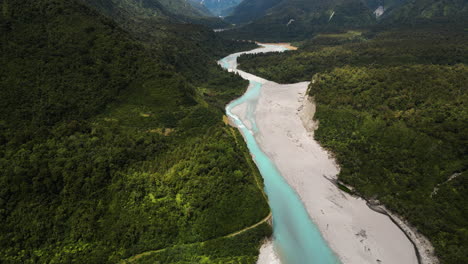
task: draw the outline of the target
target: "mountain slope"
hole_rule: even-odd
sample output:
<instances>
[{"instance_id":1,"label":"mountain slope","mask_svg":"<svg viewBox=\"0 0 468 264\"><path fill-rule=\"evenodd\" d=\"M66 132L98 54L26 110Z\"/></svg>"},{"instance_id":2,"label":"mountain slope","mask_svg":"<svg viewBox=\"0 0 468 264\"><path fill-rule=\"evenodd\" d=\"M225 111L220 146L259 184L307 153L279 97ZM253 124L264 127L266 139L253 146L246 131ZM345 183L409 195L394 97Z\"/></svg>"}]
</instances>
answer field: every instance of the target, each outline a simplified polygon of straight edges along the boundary
<instances>
[{"instance_id":1,"label":"mountain slope","mask_svg":"<svg viewBox=\"0 0 468 264\"><path fill-rule=\"evenodd\" d=\"M272 230L265 224L246 232L245 237L221 238L256 223L268 216L268 206L257 184L261 179L249 157L240 135L222 123L222 106L243 92L247 84L239 77L223 71L216 65L213 55L200 48L202 41L213 42L220 41L196 26L165 24L168 31L155 49L150 43L142 44L115 22L75 0L2 0L0 16L1 48L0 88L0 194L0 263L113 263L145 251L192 243L203 248L202 241L218 238L217 243L199 252L182 249L170 256L164 255L165 260L200 262L209 257L214 262L241 260L252 264L256 259L260 242Z\"/></svg>"},{"instance_id":2,"label":"mountain slope","mask_svg":"<svg viewBox=\"0 0 468 264\"><path fill-rule=\"evenodd\" d=\"M318 0L314 1L302 0L262 1L248 0L237 7L232 16L226 18L229 22L248 23L238 28L222 33L229 36L250 39L254 37L258 40L287 40L302 39L317 32L325 30L336 30L346 27L351 28L374 24L375 18L371 9L367 7L365 3L359 0ZM249 17L243 14L244 8L255 10L256 13L245 13L252 15ZM263 4L258 10L248 6Z\"/></svg>"},{"instance_id":3,"label":"mountain slope","mask_svg":"<svg viewBox=\"0 0 468 264\"><path fill-rule=\"evenodd\" d=\"M215 15L218 16L224 16L228 14L229 10L231 10L242 2L242 0L189 0L192 2L196 4L205 6L208 9Z\"/></svg>"},{"instance_id":4,"label":"mountain slope","mask_svg":"<svg viewBox=\"0 0 468 264\"><path fill-rule=\"evenodd\" d=\"M413 23L422 23L430 21L448 21L457 22L468 21L468 1L460 0L415 0L411 1L408 1L389 10L383 17L383 22L396 24Z\"/></svg>"},{"instance_id":5,"label":"mountain slope","mask_svg":"<svg viewBox=\"0 0 468 264\"><path fill-rule=\"evenodd\" d=\"M207 8L201 1L197 0L188 0L188 1L194 8L198 10L203 14L207 16L212 16L215 14Z\"/></svg>"},{"instance_id":6,"label":"mountain slope","mask_svg":"<svg viewBox=\"0 0 468 264\"><path fill-rule=\"evenodd\" d=\"M260 18L266 14L267 10L271 8L283 0L245 0L239 4L229 16L225 18L228 22L235 24L240 24L249 22Z\"/></svg>"},{"instance_id":7,"label":"mountain slope","mask_svg":"<svg viewBox=\"0 0 468 264\"><path fill-rule=\"evenodd\" d=\"M317 33L327 31L337 31L362 27L368 27L378 23L384 25L422 24L429 22L437 23L442 21L462 23L468 21L468 2L464 0L391 0L387 1L371 0L244 0L226 20L235 24L241 24L241 27L221 33L232 38L251 39L271 41L281 41L305 39Z\"/></svg>"},{"instance_id":8,"label":"mountain slope","mask_svg":"<svg viewBox=\"0 0 468 264\"><path fill-rule=\"evenodd\" d=\"M226 24L218 18L212 17L211 14L207 13L202 10L195 8L185 0L145 0L141 1L135 0L99 0L95 1L91 0L81 0L84 2L116 20L130 19L141 22L142 19L160 21L169 21L183 23L189 23L200 24L212 27L220 27Z\"/></svg>"}]
</instances>

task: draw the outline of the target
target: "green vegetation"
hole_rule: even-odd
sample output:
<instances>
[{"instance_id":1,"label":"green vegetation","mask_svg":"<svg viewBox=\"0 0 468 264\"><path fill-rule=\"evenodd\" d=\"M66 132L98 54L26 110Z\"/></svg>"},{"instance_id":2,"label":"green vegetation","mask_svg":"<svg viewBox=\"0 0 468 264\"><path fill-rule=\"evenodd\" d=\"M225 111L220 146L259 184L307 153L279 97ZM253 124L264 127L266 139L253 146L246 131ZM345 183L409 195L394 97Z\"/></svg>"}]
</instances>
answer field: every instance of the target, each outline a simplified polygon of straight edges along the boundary
<instances>
[{"instance_id":1,"label":"green vegetation","mask_svg":"<svg viewBox=\"0 0 468 264\"><path fill-rule=\"evenodd\" d=\"M422 64L429 64L454 65L460 63L468 63L468 36L464 31L463 27L455 25L445 26L417 27L386 30L376 29L363 32L357 31L349 31L340 34L336 33L320 34L310 40L301 42L300 50L276 54L243 55L239 58L240 68L246 71L280 83L296 82L309 80L314 74L347 65L360 66L372 65L373 68L384 68L390 66Z\"/></svg>"},{"instance_id":2,"label":"green vegetation","mask_svg":"<svg viewBox=\"0 0 468 264\"><path fill-rule=\"evenodd\" d=\"M431 240L442 263L454 264L467 262L468 234L468 195L468 137L468 66L468 38L463 26L450 24L430 27L375 28L360 32L356 31L321 34L312 39L300 42L301 49L280 54L268 54L248 55L240 57L240 67L247 71L278 82L288 83L313 79L308 94L314 97L317 104L316 118L321 122L314 136L322 145L332 151L341 167L339 178L342 182L353 187L355 192L367 198L378 199L390 209L407 219ZM447 181L452 175L457 175L454 179ZM339 187L348 192L344 185Z\"/></svg>"},{"instance_id":3,"label":"green vegetation","mask_svg":"<svg viewBox=\"0 0 468 264\"><path fill-rule=\"evenodd\" d=\"M228 24L206 12L208 10L203 10L194 7L184 0L97 0L79 0L85 3L96 8L104 14L118 20L124 21L128 23L140 22L140 26L144 27L148 27L148 20L162 21L176 23L191 23L209 26L209 27L216 28L227 26ZM141 21L143 17L146 21Z\"/></svg>"},{"instance_id":4,"label":"green vegetation","mask_svg":"<svg viewBox=\"0 0 468 264\"><path fill-rule=\"evenodd\" d=\"M239 26L233 29L220 33L231 38L246 39L268 42L301 41L321 33L346 30L356 30L370 27L375 25L392 27L404 25L409 27L433 24L435 25L451 23L468 24L468 2L463 0L339 0L244 0L226 20ZM384 3L384 13L378 16L373 12Z\"/></svg>"},{"instance_id":5,"label":"green vegetation","mask_svg":"<svg viewBox=\"0 0 468 264\"><path fill-rule=\"evenodd\" d=\"M315 118L321 121L315 136L323 146L332 150L342 168L339 176L340 180L356 188L357 192L366 197L379 199L390 209L405 217L432 241L443 263L464 263L468 258L465 249L468 245L467 226L468 172L467 138L468 132L468 90L466 86L468 82L468 67L462 64L453 66L419 65L388 67L381 69L374 69L366 67L347 67L336 69L328 73L317 74L314 78L315 83L310 86L310 95L314 96L318 106ZM462 171L466 172L444 186L444 191L431 195L436 185L445 181L452 175Z\"/></svg>"},{"instance_id":6,"label":"green vegetation","mask_svg":"<svg viewBox=\"0 0 468 264\"><path fill-rule=\"evenodd\" d=\"M225 18L228 22L235 24L241 24L250 22L259 18L265 15L268 10L283 0L243 0L239 5L234 8L231 14Z\"/></svg>"},{"instance_id":7,"label":"green vegetation","mask_svg":"<svg viewBox=\"0 0 468 264\"><path fill-rule=\"evenodd\" d=\"M231 22L238 23L245 22L243 23L252 22L238 28L221 32L224 36L240 39L253 39L259 41L293 41L305 39L325 30L330 31L345 28L351 29L374 24L376 20L370 9L361 0L319 0L315 1L305 0L269 0L265 1L247 0L238 6L232 16L225 19Z\"/></svg>"},{"instance_id":8,"label":"green vegetation","mask_svg":"<svg viewBox=\"0 0 468 264\"><path fill-rule=\"evenodd\" d=\"M468 22L468 1L452 0L416 0L414 1L406 1L399 5L390 5L388 12L384 13L382 20L386 23L399 24L406 23L404 24L427 23L431 21L444 22L451 21L453 22L460 21Z\"/></svg>"},{"instance_id":9,"label":"green vegetation","mask_svg":"<svg viewBox=\"0 0 468 264\"><path fill-rule=\"evenodd\" d=\"M271 228L266 222L255 229L251 230L234 237L223 237L200 243L176 246L162 251L156 252L143 256L132 261L127 260L127 263L139 263L143 264L148 263L175 263L179 264L186 263L218 263L216 264L235 263L243 264L252 263L256 263L258 252L255 248L261 242L259 238L268 236L271 232ZM248 252L251 254L244 254Z\"/></svg>"},{"instance_id":10,"label":"green vegetation","mask_svg":"<svg viewBox=\"0 0 468 264\"><path fill-rule=\"evenodd\" d=\"M2 34L0 80L0 172L0 263L115 263L142 252L191 244L203 247L200 251L184 246L177 250L177 255L186 260L202 259L208 263L218 263L221 257L226 262L254 263L262 239L272 231L262 225L238 237L221 238L259 222L269 214L268 205L258 184L262 180L249 156L240 133L222 123L224 105L244 92L247 82L223 70L215 64L215 57L249 45L230 41L226 48L218 48L229 42L216 38L212 33L193 25L159 24L164 29L157 39L141 42L134 39L140 32L122 30L118 24L75 0L3 1L0 28ZM154 262L164 262L169 256L154 256ZM217 243L197 243L219 239Z\"/></svg>"}]
</instances>

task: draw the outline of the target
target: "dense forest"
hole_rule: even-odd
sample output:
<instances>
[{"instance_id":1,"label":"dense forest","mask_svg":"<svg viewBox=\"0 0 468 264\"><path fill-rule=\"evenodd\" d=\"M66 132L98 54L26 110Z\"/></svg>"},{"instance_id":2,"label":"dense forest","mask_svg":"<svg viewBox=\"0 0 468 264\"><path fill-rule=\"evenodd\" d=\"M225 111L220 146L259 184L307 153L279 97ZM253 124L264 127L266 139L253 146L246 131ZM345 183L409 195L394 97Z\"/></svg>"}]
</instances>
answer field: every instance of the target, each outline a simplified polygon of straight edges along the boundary
<instances>
[{"instance_id":1,"label":"dense forest","mask_svg":"<svg viewBox=\"0 0 468 264\"><path fill-rule=\"evenodd\" d=\"M272 232L266 223L232 238L225 236L262 221L270 212L261 187L262 181L238 132L223 123L223 110L226 103L243 93L248 84L238 76L223 71L216 63L216 57L242 49L249 49L253 44L221 40L207 29L192 25L150 20L149 25L158 26L158 39L142 39L143 28L133 26L141 21L113 20L110 11L106 16L76 0L3 1L0 17L1 44L0 93L0 222L0 263L115 263L147 251L163 249L163 255L147 255L155 261L174 263L186 261L212 263L228 262L255 263L261 240Z\"/></svg>"},{"instance_id":2,"label":"dense forest","mask_svg":"<svg viewBox=\"0 0 468 264\"><path fill-rule=\"evenodd\" d=\"M318 107L315 117L321 124L314 137L325 147L333 151L342 169L339 175L340 180L356 188L358 193L368 198L378 199L390 209L406 218L431 240L443 263L464 263L468 258L466 250L468 244L466 228L468 221L466 213L468 206L466 202L468 198L468 153L467 149L468 121L468 67L462 63L454 66L424 65L398 66L376 69L365 67L345 67L336 69L328 73L322 73L315 75L309 92L316 100ZM453 180L446 182L451 176L457 176ZM438 192L434 189L441 183Z\"/></svg>"},{"instance_id":3,"label":"dense forest","mask_svg":"<svg viewBox=\"0 0 468 264\"><path fill-rule=\"evenodd\" d=\"M468 63L468 35L464 25L435 25L423 26L419 25L412 27L390 28L382 27L359 31L353 30L331 33L321 33L310 39L295 43L301 50L275 54L242 55L239 59L240 68L248 72L261 76L279 83L297 82L310 80L313 75L320 72L332 70L336 67L342 67L347 65L360 66L366 66L370 65L374 68L384 68L390 66L426 64L454 65L460 63Z\"/></svg>"},{"instance_id":4,"label":"dense forest","mask_svg":"<svg viewBox=\"0 0 468 264\"><path fill-rule=\"evenodd\" d=\"M468 140L468 35L462 25L451 25L403 27L399 28L377 27L363 31L349 31L319 34L311 39L296 43L301 49L281 54L244 55L240 59L240 68L268 79L283 83L312 80L308 93L316 102L317 110L314 118L320 123L314 137L325 147L333 152L341 168L339 180L353 187L356 193L369 199L377 199L414 225L431 240L442 263L465 263L468 259L467 251L468 245L468 202Z\"/></svg>"},{"instance_id":5,"label":"dense forest","mask_svg":"<svg viewBox=\"0 0 468 264\"><path fill-rule=\"evenodd\" d=\"M247 81L220 68L215 60L236 51L252 49L255 44L222 38L206 26L226 26L225 22L205 16L182 0L0 0L1 63L0 78L0 263L256 263L261 240L271 234L271 227L264 221L270 212L262 188L262 180L238 131L228 125L223 114L225 105L245 91ZM274 81L287 83L313 79L309 92L317 104L316 119L321 123L314 136L323 146L332 151L341 167L340 181L354 187L356 193L370 199L377 199L412 223L433 242L442 263L453 264L466 263L468 259L468 203L468 127L468 37L466 24L445 20L429 22L424 19L447 16L466 21L463 1L418 0L388 13L398 19L370 27L341 28L349 24L372 25L377 21L355 0L337 0L333 14L327 6L317 16L295 21L289 29L272 34L292 20L287 15L260 20L246 31L225 31L226 36L249 36L252 32L264 39L284 38L298 40L299 50L280 54L243 55L240 59L241 69ZM288 14L298 14L297 7L279 6L277 10L288 7ZM304 0L288 1L310 8ZM262 31L272 21L278 26ZM425 22L416 24L409 16ZM398 24L400 17L408 24ZM308 27L313 21L318 27Z\"/></svg>"},{"instance_id":6,"label":"dense forest","mask_svg":"<svg viewBox=\"0 0 468 264\"><path fill-rule=\"evenodd\" d=\"M339 30L344 27L349 28L357 28L370 25L376 23L376 19L371 10L360 0L316 0L312 1L306 0L244 0L235 10L231 16L226 17L226 20L235 24L246 24L221 33L227 37L239 39L254 39L258 41L271 42L291 41L302 40L323 31Z\"/></svg>"},{"instance_id":7,"label":"dense forest","mask_svg":"<svg viewBox=\"0 0 468 264\"><path fill-rule=\"evenodd\" d=\"M411 27L415 25L458 23L463 22L468 24L468 2L463 0L389 0L385 1L379 0L243 0L225 20L234 24L234 28L220 33L227 37L237 39L254 39L258 41L267 42L301 41L325 32L329 33L339 31L344 29L353 30L367 29L374 26L400 26Z\"/></svg>"}]
</instances>

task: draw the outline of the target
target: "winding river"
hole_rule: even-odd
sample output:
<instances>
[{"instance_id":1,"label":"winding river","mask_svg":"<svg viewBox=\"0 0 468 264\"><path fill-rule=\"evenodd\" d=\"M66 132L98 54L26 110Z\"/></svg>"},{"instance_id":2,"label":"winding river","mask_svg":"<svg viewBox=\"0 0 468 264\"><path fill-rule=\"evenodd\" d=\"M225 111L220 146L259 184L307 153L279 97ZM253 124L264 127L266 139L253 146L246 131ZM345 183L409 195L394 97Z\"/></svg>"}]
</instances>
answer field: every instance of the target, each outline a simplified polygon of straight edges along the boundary
<instances>
[{"instance_id":1,"label":"winding river","mask_svg":"<svg viewBox=\"0 0 468 264\"><path fill-rule=\"evenodd\" d=\"M250 82L249 88L243 96L231 102L226 108L226 112L229 118L242 133L255 162L264 180L266 193L268 197L273 217L273 233L275 250L284 264L300 264L317 263L321 264L340 263L337 256L333 252L323 238L317 227L312 221L296 192L292 189L281 175L274 163L262 150L256 140L255 135L258 131L255 118L255 111L262 87L266 80L251 74L237 70L237 59L241 54L248 53L271 52L281 52L287 50L283 47L275 45L261 45L264 47L251 51L232 54L219 61L220 65L227 70L238 73L242 77ZM240 117L234 114L232 109L242 104L247 105L245 112Z\"/></svg>"}]
</instances>

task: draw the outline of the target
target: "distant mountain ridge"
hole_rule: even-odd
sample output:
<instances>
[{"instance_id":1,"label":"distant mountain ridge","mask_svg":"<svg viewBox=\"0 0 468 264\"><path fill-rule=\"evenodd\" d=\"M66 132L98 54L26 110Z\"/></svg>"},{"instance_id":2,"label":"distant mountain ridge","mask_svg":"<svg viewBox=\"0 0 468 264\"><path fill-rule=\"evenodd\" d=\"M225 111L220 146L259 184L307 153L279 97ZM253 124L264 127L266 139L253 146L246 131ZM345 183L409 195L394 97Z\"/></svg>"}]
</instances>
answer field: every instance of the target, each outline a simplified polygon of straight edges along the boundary
<instances>
[{"instance_id":1,"label":"distant mountain ridge","mask_svg":"<svg viewBox=\"0 0 468 264\"><path fill-rule=\"evenodd\" d=\"M302 39L324 29L331 30L338 29L344 27L352 27L368 25L376 23L376 18L371 9L362 0L317 0L313 1L307 0L246 0L235 9L231 16L226 17L226 21L235 24L244 24L244 26L226 33L241 38L250 39L254 36L263 40L287 40Z\"/></svg>"},{"instance_id":2,"label":"distant mountain ridge","mask_svg":"<svg viewBox=\"0 0 468 264\"><path fill-rule=\"evenodd\" d=\"M202 6L206 8L213 14L217 16L224 16L228 15L233 11L236 6L240 4L243 0L188 0L192 5L197 6Z\"/></svg>"},{"instance_id":3,"label":"distant mountain ridge","mask_svg":"<svg viewBox=\"0 0 468 264\"><path fill-rule=\"evenodd\" d=\"M238 29L222 33L234 37L248 39L256 38L263 40L291 40L307 38L318 32L338 30L371 26L378 23L387 24L420 23L426 21L444 20L453 22L457 21L468 20L468 1L464 0L342 0L246 0L237 6L231 15L224 19L230 23L241 25Z\"/></svg>"}]
</instances>

